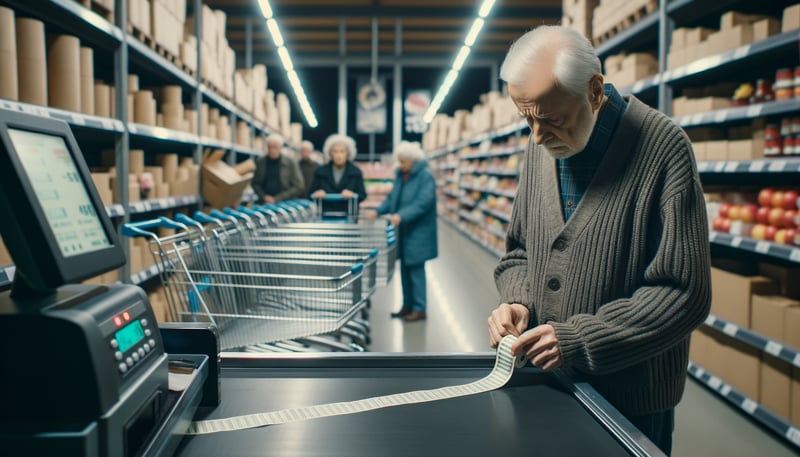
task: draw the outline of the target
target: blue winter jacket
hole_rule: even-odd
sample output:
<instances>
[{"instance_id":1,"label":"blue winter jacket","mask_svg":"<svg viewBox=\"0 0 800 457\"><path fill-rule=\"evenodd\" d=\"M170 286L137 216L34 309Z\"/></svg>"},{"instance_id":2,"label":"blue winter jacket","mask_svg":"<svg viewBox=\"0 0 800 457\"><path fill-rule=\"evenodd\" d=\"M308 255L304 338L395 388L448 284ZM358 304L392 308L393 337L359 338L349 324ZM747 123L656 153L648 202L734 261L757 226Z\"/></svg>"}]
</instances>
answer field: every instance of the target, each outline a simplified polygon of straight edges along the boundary
<instances>
[{"instance_id":1,"label":"blue winter jacket","mask_svg":"<svg viewBox=\"0 0 800 457\"><path fill-rule=\"evenodd\" d=\"M422 160L415 163L410 172L407 183L403 181L402 172L398 168L392 191L377 210L379 215L392 214L398 214L401 218L399 233L400 240L398 258L407 265L417 265L437 257L438 253L435 179L429 170L427 161Z\"/></svg>"}]
</instances>

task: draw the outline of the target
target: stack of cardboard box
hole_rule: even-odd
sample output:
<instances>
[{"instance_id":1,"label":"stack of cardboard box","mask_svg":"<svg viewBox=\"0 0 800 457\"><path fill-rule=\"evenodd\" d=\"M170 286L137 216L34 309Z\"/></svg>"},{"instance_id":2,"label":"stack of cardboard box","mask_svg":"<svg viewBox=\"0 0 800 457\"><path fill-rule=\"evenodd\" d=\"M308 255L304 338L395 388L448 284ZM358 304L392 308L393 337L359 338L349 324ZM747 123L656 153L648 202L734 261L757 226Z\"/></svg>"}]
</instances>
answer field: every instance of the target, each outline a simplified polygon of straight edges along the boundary
<instances>
[{"instance_id":1,"label":"stack of cardboard box","mask_svg":"<svg viewBox=\"0 0 800 457\"><path fill-rule=\"evenodd\" d=\"M657 58L653 54L647 53L634 53L626 55L622 54L610 56L605 60L605 80L612 83L619 89L628 88L638 81L653 75L657 74L659 70Z\"/></svg>"},{"instance_id":2,"label":"stack of cardboard box","mask_svg":"<svg viewBox=\"0 0 800 457\"><path fill-rule=\"evenodd\" d=\"M655 0L600 0L599 5L594 9L592 17L592 37L596 43L601 42L608 37L628 27L645 14L650 13L656 10L659 3Z\"/></svg>"},{"instance_id":3,"label":"stack of cardboard box","mask_svg":"<svg viewBox=\"0 0 800 457\"><path fill-rule=\"evenodd\" d=\"M581 33L589 39L592 39L592 28L593 14L594 10L597 5L597 0L563 0L562 7L563 14L562 25L569 27Z\"/></svg>"}]
</instances>

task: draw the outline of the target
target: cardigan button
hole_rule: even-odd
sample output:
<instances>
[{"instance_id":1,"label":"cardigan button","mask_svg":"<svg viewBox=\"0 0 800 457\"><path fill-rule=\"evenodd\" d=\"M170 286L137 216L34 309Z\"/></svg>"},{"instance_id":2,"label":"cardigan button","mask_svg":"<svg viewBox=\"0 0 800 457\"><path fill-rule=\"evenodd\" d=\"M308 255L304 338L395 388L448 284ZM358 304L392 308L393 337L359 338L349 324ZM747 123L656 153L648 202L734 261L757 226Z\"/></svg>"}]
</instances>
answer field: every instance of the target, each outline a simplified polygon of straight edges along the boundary
<instances>
[{"instance_id":1,"label":"cardigan button","mask_svg":"<svg viewBox=\"0 0 800 457\"><path fill-rule=\"evenodd\" d=\"M558 291L560 288L560 281L556 278L551 278L548 282L548 288L553 291Z\"/></svg>"},{"instance_id":2,"label":"cardigan button","mask_svg":"<svg viewBox=\"0 0 800 457\"><path fill-rule=\"evenodd\" d=\"M554 244L554 248L559 251L563 251L566 249L567 245L566 241L562 238L558 238L555 242Z\"/></svg>"}]
</instances>

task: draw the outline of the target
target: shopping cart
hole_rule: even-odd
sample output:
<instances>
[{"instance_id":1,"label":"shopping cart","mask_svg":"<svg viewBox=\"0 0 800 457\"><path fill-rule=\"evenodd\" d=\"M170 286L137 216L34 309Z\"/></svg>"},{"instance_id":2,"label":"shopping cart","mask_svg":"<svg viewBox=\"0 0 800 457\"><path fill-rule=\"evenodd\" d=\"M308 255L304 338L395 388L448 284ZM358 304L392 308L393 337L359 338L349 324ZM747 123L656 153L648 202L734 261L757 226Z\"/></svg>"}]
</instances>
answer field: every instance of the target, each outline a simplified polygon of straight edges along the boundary
<instances>
[{"instance_id":1,"label":"shopping cart","mask_svg":"<svg viewBox=\"0 0 800 457\"><path fill-rule=\"evenodd\" d=\"M219 327L221 348L227 350L336 332L352 320L365 305L367 298L362 291L364 262L352 263L352 258L292 259L253 255L241 256L230 250L228 242L235 239L242 225L230 220L215 220L214 229L208 229L200 223L180 214L174 221L164 217L136 223L125 224L122 231L125 236L143 236L150 240L151 251L158 265L161 281L165 288L168 305L167 319L174 321L209 321ZM178 230L175 235L159 238L154 231L158 226Z\"/></svg>"}]
</instances>

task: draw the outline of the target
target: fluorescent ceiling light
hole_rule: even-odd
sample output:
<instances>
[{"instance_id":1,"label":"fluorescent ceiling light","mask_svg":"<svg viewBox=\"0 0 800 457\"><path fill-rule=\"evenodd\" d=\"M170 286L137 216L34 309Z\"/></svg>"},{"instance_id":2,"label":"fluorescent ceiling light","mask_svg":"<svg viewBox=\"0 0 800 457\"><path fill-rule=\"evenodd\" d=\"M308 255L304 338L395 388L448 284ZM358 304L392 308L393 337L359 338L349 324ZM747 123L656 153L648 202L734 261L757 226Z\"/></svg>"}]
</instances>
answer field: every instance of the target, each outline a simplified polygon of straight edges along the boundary
<instances>
[{"instance_id":1,"label":"fluorescent ceiling light","mask_svg":"<svg viewBox=\"0 0 800 457\"><path fill-rule=\"evenodd\" d=\"M455 82L460 72L454 69L451 69L448 74L444 81L440 90L446 95L450 90Z\"/></svg>"},{"instance_id":2,"label":"fluorescent ceiling light","mask_svg":"<svg viewBox=\"0 0 800 457\"><path fill-rule=\"evenodd\" d=\"M469 55L470 51L470 46L462 46L462 47L457 56L453 64L453 69L459 71L460 71L466 59Z\"/></svg>"},{"instance_id":3,"label":"fluorescent ceiling light","mask_svg":"<svg viewBox=\"0 0 800 457\"><path fill-rule=\"evenodd\" d=\"M279 48L284 45L284 41L278 26L277 21L273 18L269 18L267 21L267 25L275 46Z\"/></svg>"},{"instance_id":4,"label":"fluorescent ceiling light","mask_svg":"<svg viewBox=\"0 0 800 457\"><path fill-rule=\"evenodd\" d=\"M476 18L473 23L469 32L465 40L465 45L471 47L474 43L484 24L484 20L481 18Z\"/></svg>"},{"instance_id":5,"label":"fluorescent ceiling light","mask_svg":"<svg viewBox=\"0 0 800 457\"><path fill-rule=\"evenodd\" d=\"M272 17L273 16L273 12L269 2L269 0L258 0L258 3L264 18L268 19Z\"/></svg>"},{"instance_id":6,"label":"fluorescent ceiling light","mask_svg":"<svg viewBox=\"0 0 800 457\"><path fill-rule=\"evenodd\" d=\"M481 18L485 18L490 12L495 2L495 0L484 0L484 1L479 11L479 15Z\"/></svg>"},{"instance_id":7,"label":"fluorescent ceiling light","mask_svg":"<svg viewBox=\"0 0 800 457\"><path fill-rule=\"evenodd\" d=\"M278 48L278 54L285 71L289 72L293 70L293 64L287 49L284 45Z\"/></svg>"}]
</instances>

